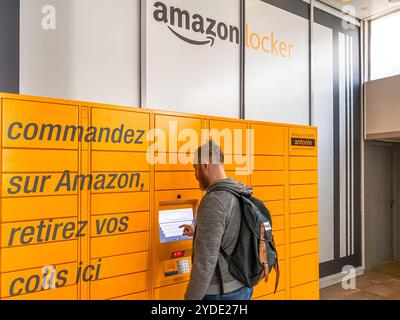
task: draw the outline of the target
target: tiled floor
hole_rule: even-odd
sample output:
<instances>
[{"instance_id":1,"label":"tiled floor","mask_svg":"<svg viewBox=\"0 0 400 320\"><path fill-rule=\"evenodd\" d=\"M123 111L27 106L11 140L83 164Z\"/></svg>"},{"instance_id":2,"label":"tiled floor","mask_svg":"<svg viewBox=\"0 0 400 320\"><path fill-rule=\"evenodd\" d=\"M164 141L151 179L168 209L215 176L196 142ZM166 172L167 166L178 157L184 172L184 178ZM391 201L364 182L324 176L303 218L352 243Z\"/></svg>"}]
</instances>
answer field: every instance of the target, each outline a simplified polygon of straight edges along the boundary
<instances>
[{"instance_id":1,"label":"tiled floor","mask_svg":"<svg viewBox=\"0 0 400 320\"><path fill-rule=\"evenodd\" d=\"M320 290L320 299L323 300L400 300L400 262L389 262L373 269L356 278L356 289L349 289L347 290L343 289L341 283Z\"/></svg>"}]
</instances>

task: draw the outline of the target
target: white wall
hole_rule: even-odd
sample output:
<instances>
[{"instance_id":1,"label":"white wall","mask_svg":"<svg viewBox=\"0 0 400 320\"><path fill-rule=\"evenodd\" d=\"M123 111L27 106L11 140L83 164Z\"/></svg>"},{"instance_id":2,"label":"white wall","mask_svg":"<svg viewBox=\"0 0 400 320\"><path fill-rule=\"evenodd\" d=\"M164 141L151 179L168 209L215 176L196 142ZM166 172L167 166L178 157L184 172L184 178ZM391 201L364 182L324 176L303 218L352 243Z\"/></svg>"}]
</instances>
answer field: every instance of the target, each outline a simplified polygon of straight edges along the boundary
<instances>
[{"instance_id":1,"label":"white wall","mask_svg":"<svg viewBox=\"0 0 400 320\"><path fill-rule=\"evenodd\" d=\"M400 61L399 57L400 53L399 31L400 27L400 12L397 12L373 21L371 21L371 62L370 66L371 72L371 80L387 77L400 74Z\"/></svg>"},{"instance_id":2,"label":"white wall","mask_svg":"<svg viewBox=\"0 0 400 320\"><path fill-rule=\"evenodd\" d=\"M246 75L245 82L246 94L246 119L276 122L283 122L308 125L309 121L309 21L293 14L258 0L247 0L246 5L246 18L249 28L249 38L253 32L272 38L271 33L274 33L275 40L283 40L288 44L293 45L290 56L285 57L275 54L270 54L262 50L254 50L251 46L246 49ZM257 48L257 38L253 37L253 46ZM271 51L271 45L266 43L266 50Z\"/></svg>"},{"instance_id":3,"label":"white wall","mask_svg":"<svg viewBox=\"0 0 400 320\"><path fill-rule=\"evenodd\" d=\"M399 122L400 112L399 104L400 98L400 75L387 78L367 82L365 86L366 96L366 130L367 136L376 136L396 138L400 138L400 120Z\"/></svg>"},{"instance_id":4,"label":"white wall","mask_svg":"<svg viewBox=\"0 0 400 320\"><path fill-rule=\"evenodd\" d=\"M318 154L319 198L319 255L320 263L334 259L334 200L333 196L334 192L334 140L333 119L334 115L333 108L333 30L316 23L314 23L314 64L313 68L314 72L314 83L319 85L314 86L314 125L318 127Z\"/></svg>"},{"instance_id":5,"label":"white wall","mask_svg":"<svg viewBox=\"0 0 400 320\"><path fill-rule=\"evenodd\" d=\"M20 81L20 94L26 94L116 104L135 106L139 106L140 102L140 23L139 0L21 0ZM53 5L56 10L56 30L46 30L42 28L42 20L45 16L41 9L46 5Z\"/></svg>"},{"instance_id":6,"label":"white wall","mask_svg":"<svg viewBox=\"0 0 400 320\"><path fill-rule=\"evenodd\" d=\"M215 38L213 46L190 44L180 39L169 30L168 26L181 35L197 41L207 40L207 35L157 21L153 17L155 0L143 1L143 47L140 46L140 0L21 0L21 54L20 61L21 93L35 95L134 106L140 106L142 100L143 107L238 118L240 106L240 47L238 43ZM257 0L248 0L247 5L247 17L251 30L263 35L273 32L278 38L294 44L291 59L269 56L250 48L246 49L246 118L287 123L308 124L308 21ZM162 0L163 4L186 10L192 15L198 14L233 27L240 27L240 0ZM43 30L41 23L45 15L41 12L44 5L53 5L56 9L56 30ZM139 54L143 48L142 62Z\"/></svg>"},{"instance_id":7,"label":"white wall","mask_svg":"<svg viewBox=\"0 0 400 320\"><path fill-rule=\"evenodd\" d=\"M169 28L188 39L198 41L207 41L207 17L216 20L216 24L222 22L228 25L239 27L240 23L240 9L238 0L181 0L161 1L168 9L168 22L164 23L154 19L154 11L160 8L153 5L160 1L148 0L146 4L146 51L144 91L144 106L150 108L239 118L240 92L240 48L239 44L216 38L213 47L209 44L201 45L190 44L177 37ZM180 28L177 24L172 25L170 20L170 5L190 13L191 25L194 20L192 16L199 13L204 19L204 33L195 32L191 29Z\"/></svg>"}]
</instances>

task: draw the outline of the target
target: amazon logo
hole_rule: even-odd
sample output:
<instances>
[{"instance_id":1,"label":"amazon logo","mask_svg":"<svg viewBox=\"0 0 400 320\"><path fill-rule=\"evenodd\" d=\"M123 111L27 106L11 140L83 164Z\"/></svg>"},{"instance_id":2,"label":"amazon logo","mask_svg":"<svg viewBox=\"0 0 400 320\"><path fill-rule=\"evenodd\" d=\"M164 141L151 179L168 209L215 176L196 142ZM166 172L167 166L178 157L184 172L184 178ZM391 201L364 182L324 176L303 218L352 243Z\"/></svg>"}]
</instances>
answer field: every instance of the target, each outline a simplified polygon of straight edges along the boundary
<instances>
[{"instance_id":1,"label":"amazon logo","mask_svg":"<svg viewBox=\"0 0 400 320\"><path fill-rule=\"evenodd\" d=\"M156 21L165 23L170 32L181 40L193 45L209 45L212 47L217 38L223 41L230 41L228 42L239 44L240 38L240 32L237 26L228 25L222 22L219 22L214 19L205 17L199 14L192 14L185 10L171 6L168 6L159 1L154 3L154 9L153 16ZM201 35L195 39L184 36L179 29L185 29Z\"/></svg>"}]
</instances>

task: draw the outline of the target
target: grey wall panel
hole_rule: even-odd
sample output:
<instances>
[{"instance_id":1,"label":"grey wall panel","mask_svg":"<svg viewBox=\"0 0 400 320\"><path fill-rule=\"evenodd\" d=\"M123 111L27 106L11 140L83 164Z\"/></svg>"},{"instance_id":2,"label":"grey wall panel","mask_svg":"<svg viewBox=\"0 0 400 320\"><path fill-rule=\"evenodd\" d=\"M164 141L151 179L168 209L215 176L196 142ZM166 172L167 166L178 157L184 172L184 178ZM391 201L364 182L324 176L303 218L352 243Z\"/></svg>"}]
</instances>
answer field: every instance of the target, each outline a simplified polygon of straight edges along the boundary
<instances>
[{"instance_id":1,"label":"grey wall panel","mask_svg":"<svg viewBox=\"0 0 400 320\"><path fill-rule=\"evenodd\" d=\"M1 0L0 3L0 91L4 92L17 93L19 92L19 23L19 11L20 9L19 0Z\"/></svg>"},{"instance_id":2,"label":"grey wall panel","mask_svg":"<svg viewBox=\"0 0 400 320\"><path fill-rule=\"evenodd\" d=\"M391 208L392 192L392 154L391 148L379 146L375 146L370 143L366 143L365 147L365 233L366 267L367 269L392 259L392 212Z\"/></svg>"}]
</instances>

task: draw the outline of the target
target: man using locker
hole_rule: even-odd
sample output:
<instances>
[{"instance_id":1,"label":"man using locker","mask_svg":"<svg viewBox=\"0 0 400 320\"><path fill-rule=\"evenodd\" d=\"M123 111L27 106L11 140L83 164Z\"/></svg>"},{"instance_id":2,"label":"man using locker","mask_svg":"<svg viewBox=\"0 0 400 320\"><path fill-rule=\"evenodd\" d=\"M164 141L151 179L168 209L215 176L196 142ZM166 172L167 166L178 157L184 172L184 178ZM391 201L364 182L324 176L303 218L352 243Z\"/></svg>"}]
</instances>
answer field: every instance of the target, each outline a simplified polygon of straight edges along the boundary
<instances>
[{"instance_id":1,"label":"man using locker","mask_svg":"<svg viewBox=\"0 0 400 320\"><path fill-rule=\"evenodd\" d=\"M231 193L223 190L211 192L215 187L229 187L241 194L248 195L252 194L252 188L237 182L226 176L224 165L224 153L217 144L210 140L197 149L194 156L194 163L195 173L201 189L207 192L198 207L196 220L194 225L183 225L183 234L193 236L193 245L192 268L190 280L185 296L186 300L250 300L253 290L234 278L229 271L229 256L234 250L239 233L241 218L241 208L238 198ZM222 255L220 250L221 246L228 255L227 259Z\"/></svg>"}]
</instances>

